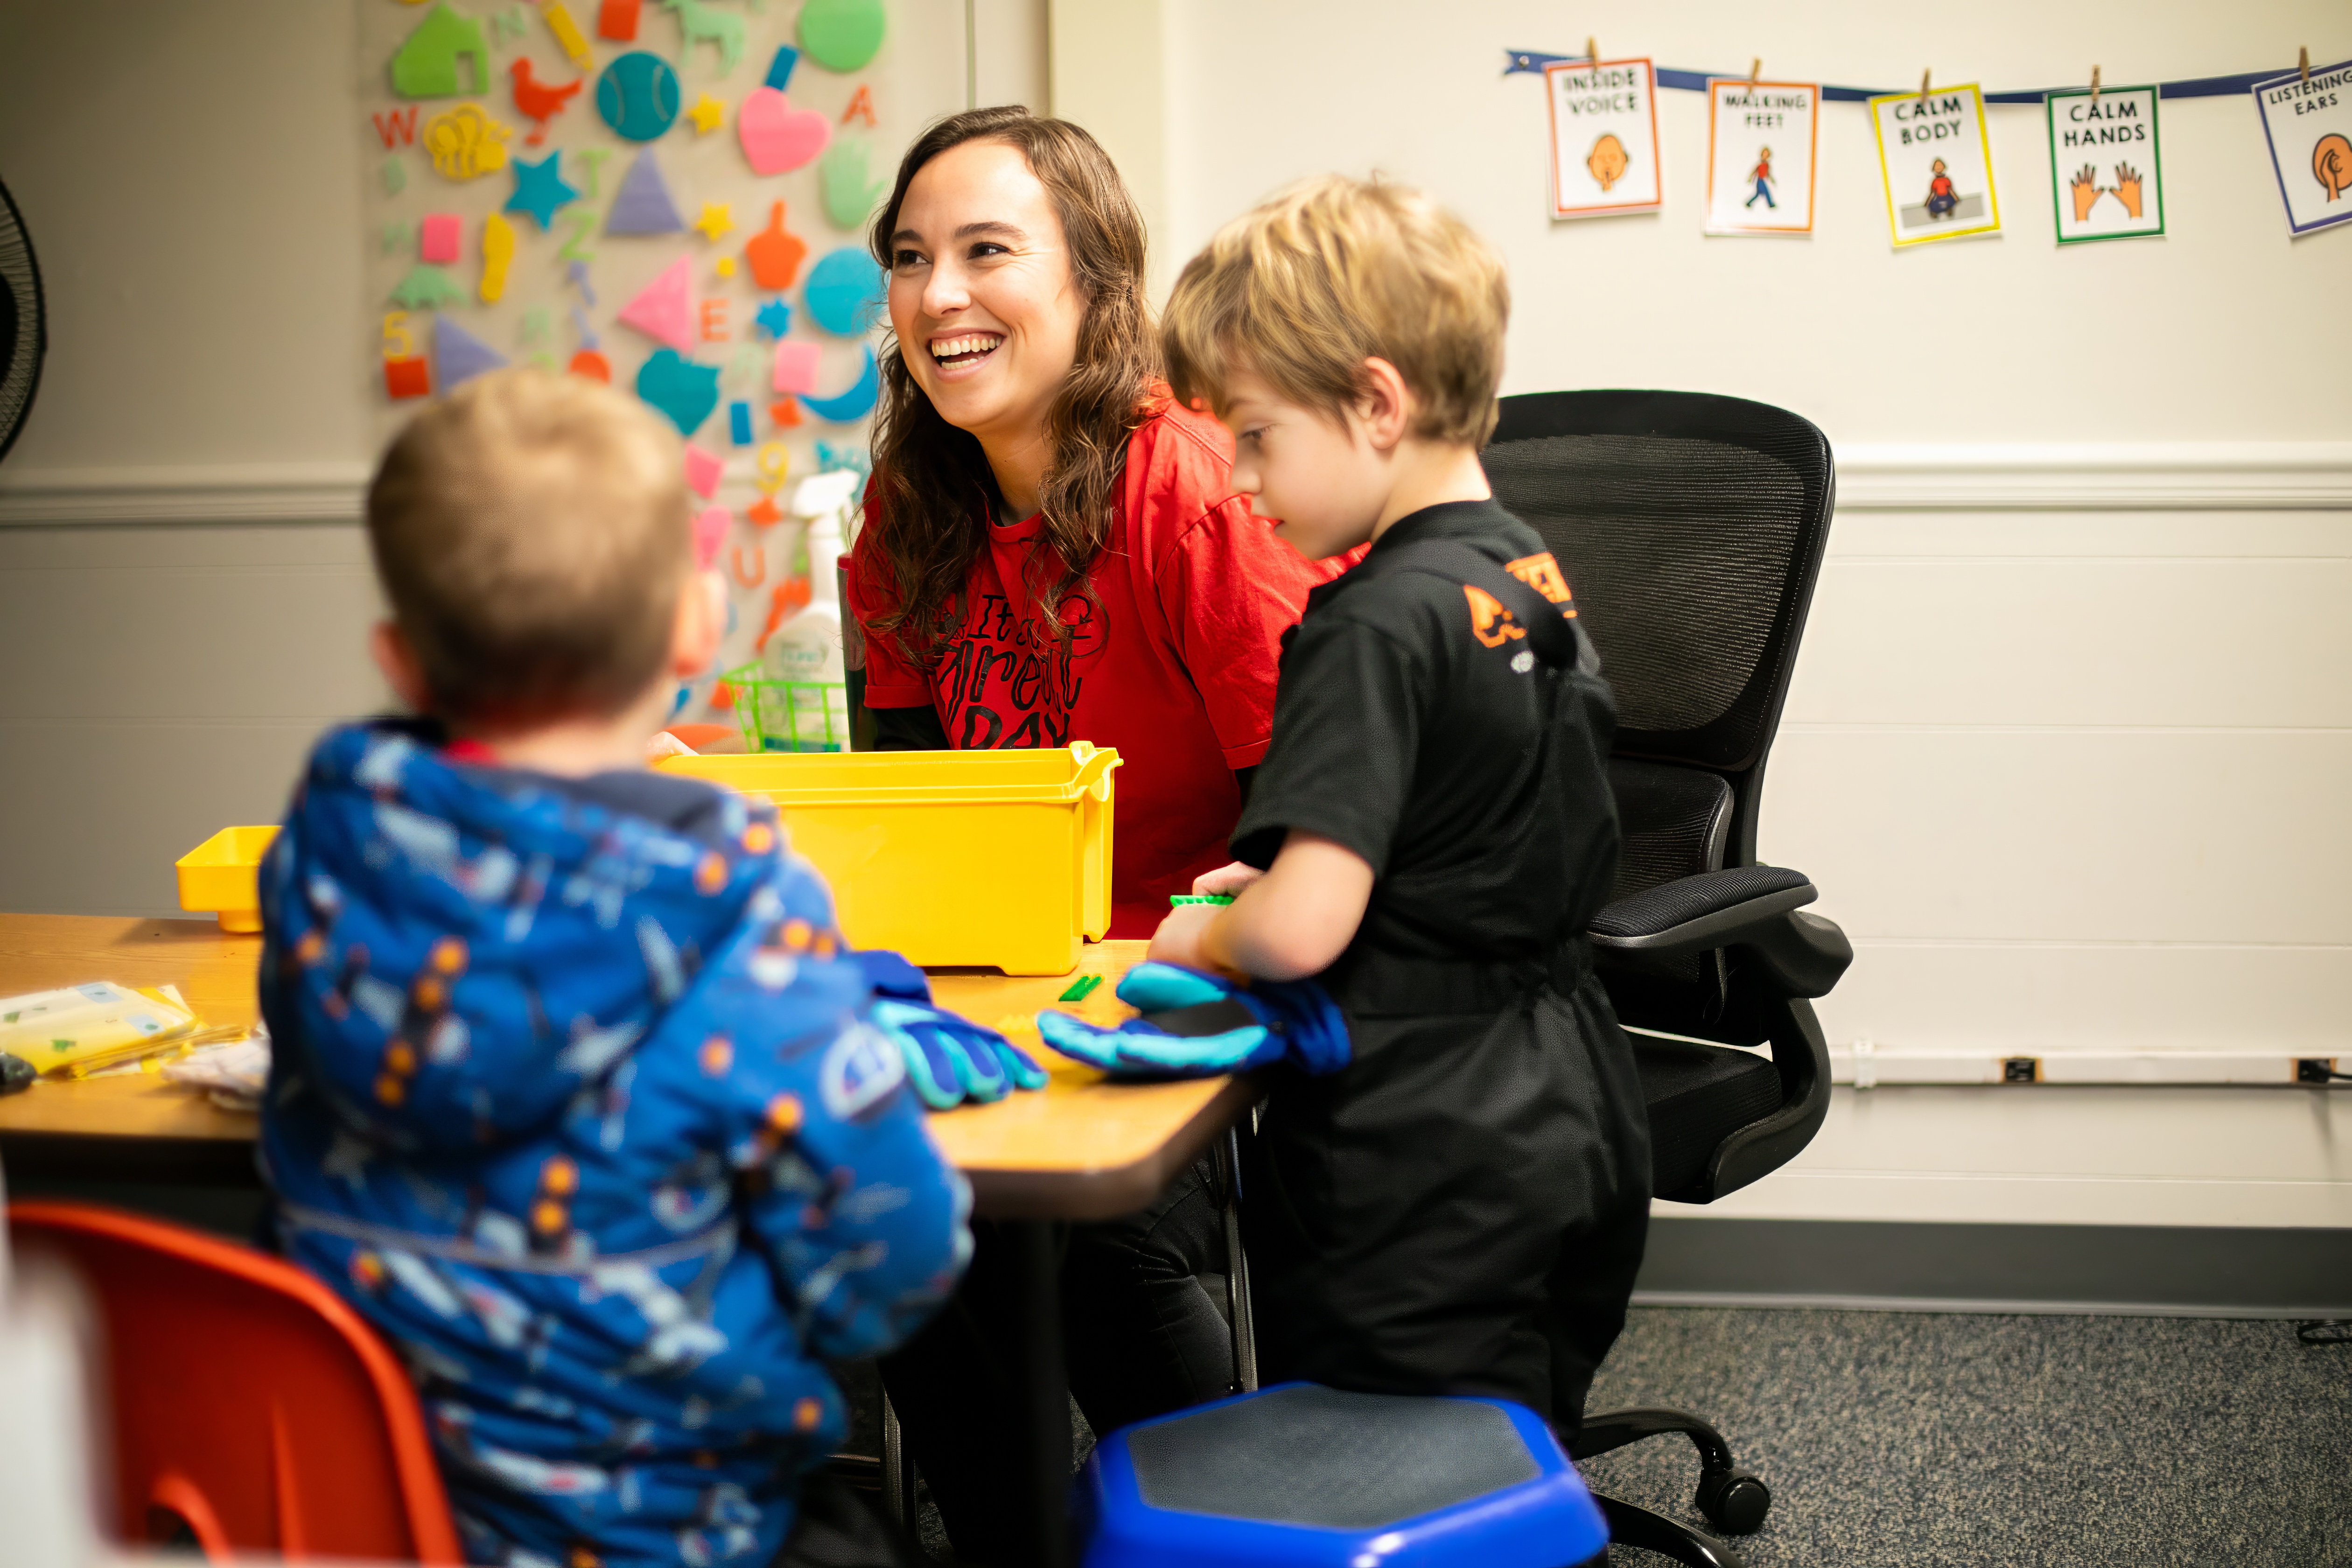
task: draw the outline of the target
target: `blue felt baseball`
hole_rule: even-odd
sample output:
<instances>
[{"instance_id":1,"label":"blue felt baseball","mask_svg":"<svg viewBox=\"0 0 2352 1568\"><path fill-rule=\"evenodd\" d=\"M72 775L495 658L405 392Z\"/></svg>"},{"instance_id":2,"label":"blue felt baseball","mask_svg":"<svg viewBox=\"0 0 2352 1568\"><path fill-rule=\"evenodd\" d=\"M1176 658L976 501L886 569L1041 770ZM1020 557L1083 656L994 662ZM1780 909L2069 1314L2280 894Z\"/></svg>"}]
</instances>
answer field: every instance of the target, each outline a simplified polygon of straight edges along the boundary
<instances>
[{"instance_id":1,"label":"blue felt baseball","mask_svg":"<svg viewBox=\"0 0 2352 1568\"><path fill-rule=\"evenodd\" d=\"M845 246L829 253L815 263L803 286L803 302L813 321L825 331L843 337L860 337L877 326L886 301L886 281L881 268L865 249Z\"/></svg>"},{"instance_id":2,"label":"blue felt baseball","mask_svg":"<svg viewBox=\"0 0 2352 1568\"><path fill-rule=\"evenodd\" d=\"M660 57L643 51L632 51L614 58L599 78L595 96L598 111L609 127L624 139L641 142L655 140L669 129L680 110L680 88L675 70Z\"/></svg>"}]
</instances>

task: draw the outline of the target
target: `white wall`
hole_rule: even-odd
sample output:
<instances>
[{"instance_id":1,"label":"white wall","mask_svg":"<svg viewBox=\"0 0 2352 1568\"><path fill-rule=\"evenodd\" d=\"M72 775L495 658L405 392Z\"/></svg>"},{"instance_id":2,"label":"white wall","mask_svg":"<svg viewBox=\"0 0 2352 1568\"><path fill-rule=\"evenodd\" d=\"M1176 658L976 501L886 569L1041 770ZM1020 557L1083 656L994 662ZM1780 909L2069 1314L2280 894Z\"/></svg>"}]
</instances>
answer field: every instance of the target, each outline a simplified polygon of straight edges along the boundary
<instances>
[{"instance_id":1,"label":"white wall","mask_svg":"<svg viewBox=\"0 0 2352 1568\"><path fill-rule=\"evenodd\" d=\"M382 401L364 272L373 252L358 197L364 171L356 8L393 0L82 0L63 5L0 5L0 174L24 213L45 274L51 348L30 421L0 472L0 909L59 912L174 912L172 859L224 824L277 820L296 767L321 726L386 704L361 641L377 602L356 517ZM906 128L965 106L966 61L962 0L893 0L891 41L871 72L886 121ZM1038 0L975 0L980 101L1044 101L1046 30Z\"/></svg>"},{"instance_id":2,"label":"white wall","mask_svg":"<svg viewBox=\"0 0 2352 1568\"><path fill-rule=\"evenodd\" d=\"M1663 65L1865 86L1979 82L1991 89L2179 79L2352 54L2352 19L2339 4L2264 0L2223 10L2179 0L2130 8L2002 0L1960 14L1825 0L1767 8L1707 0L1604 16L1509 0L1271 6L1243 0L1108 6L1056 4L1055 106L1093 125L1157 192L1154 275L1163 286L1218 225L1290 179L1327 170L1384 173L1434 192L1502 247L1515 294L1506 392L1611 385L1685 387L1763 399L1819 423L1840 454L1841 508L1768 783L1762 855L1811 872L1858 948L1855 967L1820 1009L1833 1043L1978 1061L2040 1054L2053 1075L2210 1071L2210 1053L2256 1052L2274 1082L2294 1053L2352 1058L2352 836L2343 817L2352 777L2352 360L2326 345L2352 261L2352 232L2289 239L2253 107L2245 95L2162 105L2167 238L2057 248L2040 107L1990 110L2004 237L1891 251L1865 110L1823 106L1816 234L1810 239L1704 237L1705 95L1660 93L1666 206L1659 216L1551 221L1541 79L1501 74L1505 48L1649 56ZM1712 1212L1760 1216L2337 1225L2352 1223L2352 1152L2342 1098L2285 1090L1880 1089L1841 1092L1829 1130L1790 1171Z\"/></svg>"}]
</instances>

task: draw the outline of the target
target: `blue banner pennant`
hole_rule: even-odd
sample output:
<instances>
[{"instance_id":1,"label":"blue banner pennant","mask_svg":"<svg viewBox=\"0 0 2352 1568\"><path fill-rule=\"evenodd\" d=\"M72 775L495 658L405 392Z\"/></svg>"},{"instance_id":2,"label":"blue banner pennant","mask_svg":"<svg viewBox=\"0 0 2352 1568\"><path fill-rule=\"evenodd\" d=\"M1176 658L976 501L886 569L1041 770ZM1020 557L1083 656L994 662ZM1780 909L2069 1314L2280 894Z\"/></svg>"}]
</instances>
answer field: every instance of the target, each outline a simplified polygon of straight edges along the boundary
<instances>
[{"instance_id":1,"label":"blue banner pennant","mask_svg":"<svg viewBox=\"0 0 2352 1568\"><path fill-rule=\"evenodd\" d=\"M2281 68L2232 75L2184 79L2158 84L2159 99L2180 99L2235 95L2250 91L2255 83L2282 75ZM1504 74L1541 73L1549 64L1591 64L1588 57L1506 49L1507 63ZM1705 92L1708 79L1747 79L1737 72L1714 73L1654 67L1656 83L1660 88ZM1983 93L1986 103L2040 104L2053 91L2088 90L2086 83L2040 89L2020 89ZM1824 101L1862 102L1874 97L1916 90L1903 88L1872 89L1823 85L1820 91Z\"/></svg>"}]
</instances>

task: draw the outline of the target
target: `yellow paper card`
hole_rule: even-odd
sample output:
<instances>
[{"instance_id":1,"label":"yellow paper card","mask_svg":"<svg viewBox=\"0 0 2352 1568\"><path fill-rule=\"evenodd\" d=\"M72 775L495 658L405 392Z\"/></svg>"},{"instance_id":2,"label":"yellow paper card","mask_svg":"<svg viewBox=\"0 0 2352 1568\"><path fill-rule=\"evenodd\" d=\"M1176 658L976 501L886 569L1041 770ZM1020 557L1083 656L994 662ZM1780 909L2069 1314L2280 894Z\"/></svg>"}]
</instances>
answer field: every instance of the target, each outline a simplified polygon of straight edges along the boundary
<instances>
[{"instance_id":1,"label":"yellow paper card","mask_svg":"<svg viewBox=\"0 0 2352 1568\"><path fill-rule=\"evenodd\" d=\"M2000 231L1982 94L1978 85L1969 85L1878 96L1869 100L1894 246L1901 247Z\"/></svg>"}]
</instances>

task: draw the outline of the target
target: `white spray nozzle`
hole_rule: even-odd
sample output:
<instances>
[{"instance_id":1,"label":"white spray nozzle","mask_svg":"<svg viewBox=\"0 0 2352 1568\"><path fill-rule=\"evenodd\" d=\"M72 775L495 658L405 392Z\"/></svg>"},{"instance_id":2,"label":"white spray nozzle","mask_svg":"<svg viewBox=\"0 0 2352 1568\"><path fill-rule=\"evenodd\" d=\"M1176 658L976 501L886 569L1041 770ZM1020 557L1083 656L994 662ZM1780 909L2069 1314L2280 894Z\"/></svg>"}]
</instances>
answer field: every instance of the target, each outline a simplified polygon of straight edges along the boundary
<instances>
[{"instance_id":1,"label":"white spray nozzle","mask_svg":"<svg viewBox=\"0 0 2352 1568\"><path fill-rule=\"evenodd\" d=\"M811 519L837 514L852 501L862 482L862 477L854 470L830 470L803 479L794 489L790 510L793 516Z\"/></svg>"}]
</instances>

